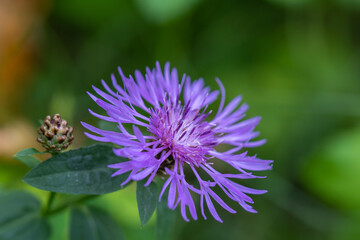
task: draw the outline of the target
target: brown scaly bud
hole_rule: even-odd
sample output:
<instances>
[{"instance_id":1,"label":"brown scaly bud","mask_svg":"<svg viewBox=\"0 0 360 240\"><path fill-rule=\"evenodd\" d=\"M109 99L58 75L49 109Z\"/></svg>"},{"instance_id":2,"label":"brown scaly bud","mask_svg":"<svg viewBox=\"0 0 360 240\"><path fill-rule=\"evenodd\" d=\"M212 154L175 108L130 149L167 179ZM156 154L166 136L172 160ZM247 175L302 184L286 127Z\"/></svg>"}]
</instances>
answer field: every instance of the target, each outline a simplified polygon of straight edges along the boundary
<instances>
[{"instance_id":1,"label":"brown scaly bud","mask_svg":"<svg viewBox=\"0 0 360 240\"><path fill-rule=\"evenodd\" d=\"M55 114L53 117L47 116L38 130L39 136L37 139L38 142L42 144L42 146L50 152L54 153L55 152L59 152L66 149L70 145L74 138L73 135L73 128L67 124L67 121L62 119L59 114Z\"/></svg>"}]
</instances>

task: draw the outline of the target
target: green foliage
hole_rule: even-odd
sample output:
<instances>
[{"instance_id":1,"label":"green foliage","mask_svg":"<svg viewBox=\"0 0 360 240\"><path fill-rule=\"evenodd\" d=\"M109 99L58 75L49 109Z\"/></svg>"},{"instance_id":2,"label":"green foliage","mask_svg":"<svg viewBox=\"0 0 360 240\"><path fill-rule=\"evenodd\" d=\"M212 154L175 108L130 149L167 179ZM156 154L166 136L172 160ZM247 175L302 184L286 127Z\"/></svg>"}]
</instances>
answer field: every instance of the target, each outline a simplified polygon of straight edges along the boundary
<instances>
[{"instance_id":1,"label":"green foliage","mask_svg":"<svg viewBox=\"0 0 360 240\"><path fill-rule=\"evenodd\" d=\"M148 186L146 187L143 185L146 183L146 179L142 181L138 181L137 183L136 190L136 196L138 208L140 219L142 226L143 226L149 221L155 210L157 205L158 195L157 185L153 182Z\"/></svg>"},{"instance_id":2,"label":"green foliage","mask_svg":"<svg viewBox=\"0 0 360 240\"><path fill-rule=\"evenodd\" d=\"M355 185L360 182L360 161L353 161L359 159L360 151L360 125L359 127L349 130L351 131L336 134L325 142L307 162L303 176L303 180L308 188L325 201L333 205L343 209L360 209L360 192L353 189Z\"/></svg>"},{"instance_id":3,"label":"green foliage","mask_svg":"<svg viewBox=\"0 0 360 240\"><path fill-rule=\"evenodd\" d=\"M171 236L173 234L175 225L176 215L174 211L168 208L167 202L167 198L164 196L167 196L166 191L160 202L158 202L157 211L157 224L156 235L158 240L172 239Z\"/></svg>"},{"instance_id":4,"label":"green foliage","mask_svg":"<svg viewBox=\"0 0 360 240\"><path fill-rule=\"evenodd\" d=\"M63 17L67 21L74 23L83 27L96 27L100 25L105 24L114 18L116 18L119 11L123 10L127 5L125 1L107 0L108 1L96 0L91 1L73 0L65 0L61 1L57 1L55 11L58 16Z\"/></svg>"},{"instance_id":5,"label":"green foliage","mask_svg":"<svg viewBox=\"0 0 360 240\"><path fill-rule=\"evenodd\" d=\"M313 4L317 1L311 0L267 0L270 2L288 7L295 8L299 8L310 5L311 4Z\"/></svg>"},{"instance_id":6,"label":"green foliage","mask_svg":"<svg viewBox=\"0 0 360 240\"><path fill-rule=\"evenodd\" d=\"M40 152L34 148L29 148L27 149L22 150L15 155L14 158L20 161L26 165L31 168L33 168L39 164L40 162L40 160L32 155L42 154L46 152Z\"/></svg>"},{"instance_id":7,"label":"green foliage","mask_svg":"<svg viewBox=\"0 0 360 240\"><path fill-rule=\"evenodd\" d=\"M156 22L165 22L173 19L187 12L198 3L201 1L199 0L174 0L170 1L164 0L154 0L150 1L144 0L136 0L137 3L140 9L144 14L148 18Z\"/></svg>"},{"instance_id":8,"label":"green foliage","mask_svg":"<svg viewBox=\"0 0 360 240\"><path fill-rule=\"evenodd\" d=\"M42 240L47 240L49 235L50 231L48 224L41 216L41 205L39 201L34 197L30 194L20 191L16 191L12 192L0 193L0 240L27 240L31 239Z\"/></svg>"},{"instance_id":9,"label":"green foliage","mask_svg":"<svg viewBox=\"0 0 360 240\"><path fill-rule=\"evenodd\" d=\"M69 239L72 240L84 239L89 240L120 240L124 239L120 228L116 222L105 212L101 210L96 208L83 205L83 206L72 207L70 215L70 232Z\"/></svg>"},{"instance_id":10,"label":"green foliage","mask_svg":"<svg viewBox=\"0 0 360 240\"><path fill-rule=\"evenodd\" d=\"M113 153L111 145L96 144L91 146L77 149L54 156L40 164L27 173L23 179L25 182L37 188L49 191L56 192L74 194L103 194L113 192L122 188L120 184L127 178L126 174L112 178L113 169L108 168L108 165L124 161L124 159L118 157Z\"/></svg>"}]
</instances>

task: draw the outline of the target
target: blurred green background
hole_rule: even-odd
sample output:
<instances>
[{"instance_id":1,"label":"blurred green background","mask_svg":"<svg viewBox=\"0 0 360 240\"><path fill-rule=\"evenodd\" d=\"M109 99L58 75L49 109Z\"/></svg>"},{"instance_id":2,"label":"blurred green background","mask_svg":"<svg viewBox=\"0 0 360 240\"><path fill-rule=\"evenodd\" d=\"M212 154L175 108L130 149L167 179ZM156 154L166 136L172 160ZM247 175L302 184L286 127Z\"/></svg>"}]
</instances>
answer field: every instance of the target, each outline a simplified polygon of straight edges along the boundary
<instances>
[{"instance_id":1,"label":"blurred green background","mask_svg":"<svg viewBox=\"0 0 360 240\"><path fill-rule=\"evenodd\" d=\"M0 189L25 189L36 194L44 201L46 194L25 185L20 179L29 170L11 157L18 151L28 147L42 148L35 141L39 120L50 114L59 113L76 128L73 148L90 144L83 134L80 120L98 124L86 109L95 107L85 91L91 91L91 85L101 86L100 79L110 82L110 74L117 72L117 66L121 66L126 74L132 74L136 68L144 72L145 66L153 67L157 59L163 65L167 60L182 73L187 73L194 79L204 77L206 83L216 89L215 77L219 77L225 85L228 102L239 93L250 106L247 116L263 116L259 128L262 137L268 140L267 145L250 151L261 158L274 160L274 170L259 174L268 175L267 179L242 181L244 185L270 190L268 194L253 197L258 214L249 214L232 203L238 213L234 215L218 209L225 223L221 224L212 219L187 222L178 217L175 239L360 239L360 0L229 0L225 1L205 0L135 0L131 1L107 0L65 0L57 1L35 0L1 0L0 5ZM155 223L154 219L144 228L140 227L135 198L135 184L124 190L101 197L91 203L108 209L120 225L127 239L155 239ZM54 229L51 240L67 239L66 212L50 219Z\"/></svg>"}]
</instances>

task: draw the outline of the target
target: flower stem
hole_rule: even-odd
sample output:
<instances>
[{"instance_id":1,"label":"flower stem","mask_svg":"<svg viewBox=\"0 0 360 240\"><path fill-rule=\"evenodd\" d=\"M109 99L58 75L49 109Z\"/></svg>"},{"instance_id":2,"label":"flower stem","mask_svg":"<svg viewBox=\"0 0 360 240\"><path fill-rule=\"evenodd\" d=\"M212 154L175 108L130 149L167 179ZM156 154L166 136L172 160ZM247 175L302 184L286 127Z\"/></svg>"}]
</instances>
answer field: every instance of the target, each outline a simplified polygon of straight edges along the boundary
<instances>
[{"instance_id":1,"label":"flower stem","mask_svg":"<svg viewBox=\"0 0 360 240\"><path fill-rule=\"evenodd\" d=\"M74 200L69 201L52 210L49 210L44 213L44 216L49 216L57 213L60 212L65 209L71 206L71 205L78 204L82 203L88 200L96 197L100 195L86 195L82 197Z\"/></svg>"},{"instance_id":2,"label":"flower stem","mask_svg":"<svg viewBox=\"0 0 360 240\"><path fill-rule=\"evenodd\" d=\"M56 194L55 192L50 192L46 206L43 211L43 215L45 215L49 212L54 199Z\"/></svg>"},{"instance_id":3,"label":"flower stem","mask_svg":"<svg viewBox=\"0 0 360 240\"><path fill-rule=\"evenodd\" d=\"M43 210L43 215L47 215L47 214L50 210L54 199L56 194L55 192L50 192L47 203L44 209ZM56 152L52 152L51 154L53 157L58 154L60 154Z\"/></svg>"}]
</instances>

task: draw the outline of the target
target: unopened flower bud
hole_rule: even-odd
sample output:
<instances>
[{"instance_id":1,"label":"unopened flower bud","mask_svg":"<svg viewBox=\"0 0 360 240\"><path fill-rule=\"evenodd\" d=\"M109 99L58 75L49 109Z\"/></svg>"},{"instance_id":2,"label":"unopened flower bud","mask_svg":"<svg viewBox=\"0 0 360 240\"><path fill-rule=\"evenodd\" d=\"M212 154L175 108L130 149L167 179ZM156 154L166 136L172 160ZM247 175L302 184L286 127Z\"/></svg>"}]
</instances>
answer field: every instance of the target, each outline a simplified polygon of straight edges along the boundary
<instances>
[{"instance_id":1,"label":"unopened flower bud","mask_svg":"<svg viewBox=\"0 0 360 240\"><path fill-rule=\"evenodd\" d=\"M67 124L67 121L62 119L59 114L55 114L53 117L47 116L38 130L39 136L37 139L38 142L42 144L42 146L50 152L59 152L66 149L70 145L74 138L73 135L73 128Z\"/></svg>"}]
</instances>

